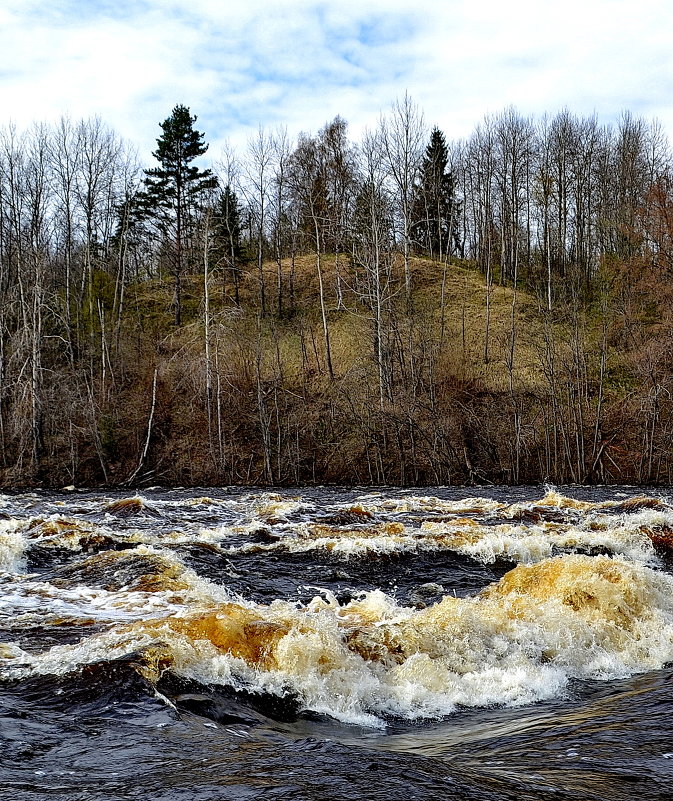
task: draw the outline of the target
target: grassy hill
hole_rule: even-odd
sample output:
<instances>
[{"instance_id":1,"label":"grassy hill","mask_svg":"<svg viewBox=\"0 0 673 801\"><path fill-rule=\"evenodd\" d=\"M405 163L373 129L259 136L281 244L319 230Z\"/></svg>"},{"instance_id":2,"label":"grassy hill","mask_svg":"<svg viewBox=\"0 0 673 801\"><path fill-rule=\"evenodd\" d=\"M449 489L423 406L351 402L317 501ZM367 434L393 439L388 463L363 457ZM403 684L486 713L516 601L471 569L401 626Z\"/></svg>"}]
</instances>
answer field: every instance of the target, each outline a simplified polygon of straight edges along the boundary
<instances>
[{"instance_id":1,"label":"grassy hill","mask_svg":"<svg viewBox=\"0 0 673 801\"><path fill-rule=\"evenodd\" d=\"M321 255L322 302L315 254L265 264L261 277L255 264L241 270L237 305L231 276L212 268L206 285L203 274L182 275L182 324L175 326L173 277L169 275L135 281L120 291L104 273L96 276L73 355L43 373L39 469L25 457L31 419L30 394L17 395L12 420L1 432L3 484L278 484L331 483L426 485L464 483L671 481L673 376L669 375L671 331L664 291L653 297L634 281L627 295L623 276L601 276L602 291L585 298L571 284L556 288L553 309L526 288L491 284L467 262L443 265L421 258L411 259L412 294L405 295L401 258L377 275L353 264L348 256Z\"/></svg>"}]
</instances>

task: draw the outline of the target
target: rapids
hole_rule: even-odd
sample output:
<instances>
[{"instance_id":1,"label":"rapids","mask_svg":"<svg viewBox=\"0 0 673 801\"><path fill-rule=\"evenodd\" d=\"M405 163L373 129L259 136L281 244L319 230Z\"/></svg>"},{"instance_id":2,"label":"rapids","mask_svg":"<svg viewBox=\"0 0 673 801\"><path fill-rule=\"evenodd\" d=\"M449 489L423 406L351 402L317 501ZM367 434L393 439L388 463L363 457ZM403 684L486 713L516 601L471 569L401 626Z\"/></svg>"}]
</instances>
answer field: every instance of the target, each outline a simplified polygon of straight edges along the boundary
<instances>
[{"instance_id":1,"label":"rapids","mask_svg":"<svg viewBox=\"0 0 673 801\"><path fill-rule=\"evenodd\" d=\"M673 797L673 757L670 685L673 659L673 506L665 495L626 488L385 490L171 490L152 488L135 495L113 492L12 493L0 496L0 799L237 798L342 799L477 798L667 799Z\"/></svg>"}]
</instances>

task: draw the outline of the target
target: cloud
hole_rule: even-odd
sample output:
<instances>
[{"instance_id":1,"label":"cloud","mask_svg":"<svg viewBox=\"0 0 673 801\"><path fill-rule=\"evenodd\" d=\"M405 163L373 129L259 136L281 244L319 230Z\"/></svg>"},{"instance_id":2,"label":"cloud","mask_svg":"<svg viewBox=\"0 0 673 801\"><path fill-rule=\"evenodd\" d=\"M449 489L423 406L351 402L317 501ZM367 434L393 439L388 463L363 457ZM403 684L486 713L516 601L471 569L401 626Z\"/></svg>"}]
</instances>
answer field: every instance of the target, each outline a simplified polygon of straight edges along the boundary
<instances>
[{"instance_id":1,"label":"cloud","mask_svg":"<svg viewBox=\"0 0 673 801\"><path fill-rule=\"evenodd\" d=\"M151 152L162 121L177 102L190 106L215 153L225 138L241 145L259 126L286 125L291 133L316 129L338 113L349 121L354 132L375 124L380 112L407 90L423 109L429 124L439 124L450 138L467 135L484 114L514 104L526 115L564 108L615 120L625 107L647 116L659 116L668 132L673 131L673 113L668 106L673 79L673 56L668 39L673 28L673 7L665 0L643 0L637 5L619 0L568 0L563 6L550 0L519 0L497 4L450 0L441 4L430 0L367 0L330 3L313 0L249 0L245 3L207 0L4 0L0 13L0 72L5 120L13 119L21 126L67 114L75 118L97 114L145 153Z\"/></svg>"}]
</instances>

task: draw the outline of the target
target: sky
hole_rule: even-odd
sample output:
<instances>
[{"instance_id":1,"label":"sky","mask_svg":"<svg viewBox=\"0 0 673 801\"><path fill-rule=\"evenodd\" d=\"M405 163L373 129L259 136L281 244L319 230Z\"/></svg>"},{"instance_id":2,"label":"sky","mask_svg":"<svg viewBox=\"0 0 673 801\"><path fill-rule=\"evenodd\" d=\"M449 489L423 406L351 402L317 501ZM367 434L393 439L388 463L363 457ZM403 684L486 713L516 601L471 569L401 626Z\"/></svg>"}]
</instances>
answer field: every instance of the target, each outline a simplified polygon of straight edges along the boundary
<instances>
[{"instance_id":1,"label":"sky","mask_svg":"<svg viewBox=\"0 0 673 801\"><path fill-rule=\"evenodd\" d=\"M439 125L449 140L467 137L484 116L514 105L520 113L537 117L567 108L580 115L596 114L601 122L616 122L623 110L660 122L673 140L673 2L669 0L445 0L157 0L0 0L0 127L12 122L20 129L68 115L73 120L97 116L137 147L141 160L150 163L160 124L178 103L189 107L210 146L209 154L215 161L227 144L241 150L260 127L271 130L283 125L292 137L301 131L314 132L338 114L346 119L355 140L407 92L421 109L428 126Z\"/></svg>"}]
</instances>

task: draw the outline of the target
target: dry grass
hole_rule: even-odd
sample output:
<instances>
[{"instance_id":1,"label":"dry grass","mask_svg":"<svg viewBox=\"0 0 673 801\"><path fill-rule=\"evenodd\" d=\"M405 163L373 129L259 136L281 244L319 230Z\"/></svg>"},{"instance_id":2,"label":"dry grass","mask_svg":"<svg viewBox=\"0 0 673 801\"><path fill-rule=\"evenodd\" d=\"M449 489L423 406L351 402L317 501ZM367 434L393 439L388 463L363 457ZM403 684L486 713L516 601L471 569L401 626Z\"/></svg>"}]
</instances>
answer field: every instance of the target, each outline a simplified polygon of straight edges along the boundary
<instances>
[{"instance_id":1,"label":"dry grass","mask_svg":"<svg viewBox=\"0 0 673 801\"><path fill-rule=\"evenodd\" d=\"M500 392L508 390L511 379L518 390L533 390L543 382L539 349L542 341L543 320L537 299L519 289L513 310L513 289L493 284L490 290L490 314L487 322L487 287L483 274L455 263L443 266L427 259L412 258L412 323L418 336L436 351L440 370L469 379L478 379L487 390ZM267 308L273 314L259 323L260 281L256 266L247 267L240 278L241 311L233 304L233 288L219 273L213 273L209 286L214 321L248 342L252 353L259 348L267 376L281 369L287 379L310 373L318 383L327 372L315 253L282 261L283 307L288 311L290 275L293 271L296 314L278 318L277 263L268 261L263 267ZM321 260L333 364L338 378L372 362L373 337L367 311L356 295L350 259L342 254L337 261L334 255L322 255ZM145 282L133 288L129 296L129 313L153 329L166 328L166 335L199 339L203 306L203 276L186 274L183 279L183 332L171 331L173 292L172 280ZM405 311L402 281L394 301L399 311ZM515 333L513 370L509 369L513 325ZM400 278L403 267L399 257L394 268ZM340 284L341 304L336 290ZM444 309L442 314L442 290L444 295ZM488 350L485 342L488 325Z\"/></svg>"}]
</instances>

